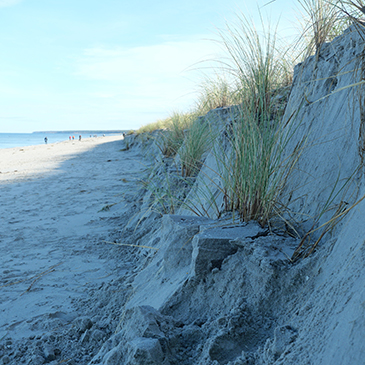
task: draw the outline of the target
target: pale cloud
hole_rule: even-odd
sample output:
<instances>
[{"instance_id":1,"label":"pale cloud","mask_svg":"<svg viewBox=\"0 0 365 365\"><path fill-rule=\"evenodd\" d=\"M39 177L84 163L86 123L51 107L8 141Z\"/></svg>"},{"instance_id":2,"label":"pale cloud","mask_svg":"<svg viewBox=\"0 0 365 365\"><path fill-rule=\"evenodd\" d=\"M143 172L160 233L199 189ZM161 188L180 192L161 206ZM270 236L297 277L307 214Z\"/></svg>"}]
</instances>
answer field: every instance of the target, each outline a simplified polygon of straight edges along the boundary
<instances>
[{"instance_id":1,"label":"pale cloud","mask_svg":"<svg viewBox=\"0 0 365 365\"><path fill-rule=\"evenodd\" d=\"M92 128L98 129L101 124L109 129L136 129L141 125L166 117L174 110L186 111L196 101L195 87L200 74L186 69L202 60L212 58L219 48L212 42L206 41L201 37L186 39L167 39L156 45L141 47L97 47L86 49L79 56L73 64L73 77L65 81L66 87L70 81L75 85L71 90L67 88L59 89L45 84L33 82L19 86L8 82L0 82L0 116L14 115L14 111L29 124L21 130L26 131L50 129L50 120L54 130L73 129L88 125L83 129ZM0 125L3 129L9 124L14 132L15 125L0 118ZM62 71L66 72L70 70L68 66ZM36 115L36 121L29 119ZM22 121L18 125L26 123Z\"/></svg>"},{"instance_id":2,"label":"pale cloud","mask_svg":"<svg viewBox=\"0 0 365 365\"><path fill-rule=\"evenodd\" d=\"M23 1L24 0L0 0L0 7L7 7L15 5Z\"/></svg>"},{"instance_id":3,"label":"pale cloud","mask_svg":"<svg viewBox=\"0 0 365 365\"><path fill-rule=\"evenodd\" d=\"M201 40L168 42L157 45L143 47L127 48L116 47L112 49L102 48L94 48L85 50L83 56L79 59L77 67L77 74L88 79L115 81L123 81L128 80L135 81L142 80L165 79L169 77L179 75L188 68L204 60L215 57L211 54L216 53L217 49L216 45L207 41Z\"/></svg>"},{"instance_id":4,"label":"pale cloud","mask_svg":"<svg viewBox=\"0 0 365 365\"><path fill-rule=\"evenodd\" d=\"M186 40L166 41L160 44L142 47L126 48L121 47L105 48L101 47L86 49L77 61L75 74L78 78L96 81L95 87L103 88L100 90L90 90L94 97L103 98L111 98L126 110L130 108L138 108L138 110L155 111L167 109L183 109L194 102L195 98L194 93L198 76L196 71L188 71L189 68L203 68L203 64L198 63L202 61L213 59L219 50L216 44L203 39L202 36Z\"/></svg>"},{"instance_id":5,"label":"pale cloud","mask_svg":"<svg viewBox=\"0 0 365 365\"><path fill-rule=\"evenodd\" d=\"M92 97L106 99L114 98L117 95L110 93L94 92L95 93L91 93L90 96Z\"/></svg>"}]
</instances>

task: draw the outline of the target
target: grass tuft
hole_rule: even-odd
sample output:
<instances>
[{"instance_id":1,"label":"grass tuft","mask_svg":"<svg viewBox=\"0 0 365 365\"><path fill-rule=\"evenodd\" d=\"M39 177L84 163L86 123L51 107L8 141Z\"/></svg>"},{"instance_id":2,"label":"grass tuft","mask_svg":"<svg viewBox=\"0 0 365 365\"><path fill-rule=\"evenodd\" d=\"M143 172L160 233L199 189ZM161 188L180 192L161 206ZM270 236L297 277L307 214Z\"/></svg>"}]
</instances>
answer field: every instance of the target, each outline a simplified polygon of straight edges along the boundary
<instances>
[{"instance_id":1,"label":"grass tuft","mask_svg":"<svg viewBox=\"0 0 365 365\"><path fill-rule=\"evenodd\" d=\"M331 41L343 32L345 28L349 26L349 21L348 17L342 17L339 5L342 1L336 0L331 1L325 0L298 0L299 4L304 11L302 23L302 33L300 36L300 41L304 46L303 59L315 53L318 54L325 43Z\"/></svg>"},{"instance_id":2,"label":"grass tuft","mask_svg":"<svg viewBox=\"0 0 365 365\"><path fill-rule=\"evenodd\" d=\"M202 159L203 155L210 149L217 134L212 128L209 122L206 118L198 117L200 118L195 118L186 134L184 144L179 152L181 163L181 171L183 177L195 176L203 165Z\"/></svg>"},{"instance_id":3,"label":"grass tuft","mask_svg":"<svg viewBox=\"0 0 365 365\"><path fill-rule=\"evenodd\" d=\"M238 117L228 126L226 135L230 145L229 149L225 150L219 148L215 150L215 155L221 168L219 174L223 181L225 211L237 211L243 221L256 220L262 225L267 224L278 208L278 200L292 166L296 158L291 158L283 165L281 159L285 142L283 137L281 121L283 110L279 113L276 103L280 98L279 94L289 81L287 63L283 61L283 56L277 47L277 40L276 31L272 31L270 25L266 26L261 17L261 21L264 33L260 34L253 23L241 13L235 25L227 25L226 31L220 33L224 45L231 59L227 64L229 72L236 77L240 86L241 106L241 111Z\"/></svg>"},{"instance_id":4,"label":"grass tuft","mask_svg":"<svg viewBox=\"0 0 365 365\"><path fill-rule=\"evenodd\" d=\"M188 113L174 112L170 118L166 121L165 130L164 132L161 132L160 137L157 144L164 156L168 157L172 157L176 155L179 149L183 143L185 136L185 132L191 125L194 119L194 115L192 113Z\"/></svg>"},{"instance_id":5,"label":"grass tuft","mask_svg":"<svg viewBox=\"0 0 365 365\"><path fill-rule=\"evenodd\" d=\"M199 85L199 93L198 100L196 104L197 113L200 115L205 115L211 110L224 107L230 106L240 102L237 91L231 84L228 80L228 76L224 76L224 71L214 73L216 74L212 77L206 77L204 81Z\"/></svg>"},{"instance_id":6,"label":"grass tuft","mask_svg":"<svg viewBox=\"0 0 365 365\"><path fill-rule=\"evenodd\" d=\"M259 33L256 28L254 23L241 13L237 18L236 24L227 24L226 29L220 32L222 43L227 52L229 57L229 61L225 63L228 72L235 77L240 98L243 102L245 108L249 107L249 113L253 112L257 114L259 118L266 119L269 117L271 101L274 91L286 86L291 78L292 69L288 69L288 64L285 59L285 54L277 46L277 39L276 28L274 31L261 17L261 22L263 33Z\"/></svg>"},{"instance_id":7,"label":"grass tuft","mask_svg":"<svg viewBox=\"0 0 365 365\"><path fill-rule=\"evenodd\" d=\"M151 133L157 130L164 129L168 126L169 122L169 121L168 117L167 119L161 120L144 125L137 130L136 133L138 135L145 133Z\"/></svg>"}]
</instances>

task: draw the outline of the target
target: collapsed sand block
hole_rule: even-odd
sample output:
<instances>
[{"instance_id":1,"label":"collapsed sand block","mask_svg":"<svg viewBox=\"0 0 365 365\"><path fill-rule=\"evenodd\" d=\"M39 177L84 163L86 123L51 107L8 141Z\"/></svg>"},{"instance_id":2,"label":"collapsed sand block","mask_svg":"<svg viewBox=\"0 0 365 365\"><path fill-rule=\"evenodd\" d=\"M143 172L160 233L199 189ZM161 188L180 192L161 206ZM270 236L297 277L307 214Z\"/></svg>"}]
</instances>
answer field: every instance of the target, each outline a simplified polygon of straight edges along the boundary
<instances>
[{"instance_id":1,"label":"collapsed sand block","mask_svg":"<svg viewBox=\"0 0 365 365\"><path fill-rule=\"evenodd\" d=\"M194 237L192 242L193 250L192 254L191 271L192 275L199 279L215 268L220 269L223 261L227 257L237 252L237 245L231 243L231 240L255 237L264 234L265 230L260 227L257 223L253 222L251 224L238 226L227 226L217 227L213 225L206 228ZM219 225L218 221L215 225Z\"/></svg>"},{"instance_id":2,"label":"collapsed sand block","mask_svg":"<svg viewBox=\"0 0 365 365\"><path fill-rule=\"evenodd\" d=\"M164 337L163 333L161 332L159 324L162 320L162 316L157 310L150 306L138 306L127 310L119 327L121 328L121 333L126 340L131 340L138 337L150 338L160 338Z\"/></svg>"},{"instance_id":3,"label":"collapsed sand block","mask_svg":"<svg viewBox=\"0 0 365 365\"><path fill-rule=\"evenodd\" d=\"M280 237L263 230L258 224L251 222L245 227L209 228L195 236L193 242L194 248L191 269L191 275L187 281L183 283L163 306L162 313L171 315L183 321L189 321L202 316L224 315L226 311L240 305L242 300L251 308L267 308L270 312L279 298L296 290L296 286L305 282L306 270L296 269L290 270L290 256L298 245L298 240L291 237ZM228 237L229 228L236 231L236 240ZM217 233L222 229L220 238ZM215 234L208 235L211 230ZM198 239L202 234L202 240Z\"/></svg>"},{"instance_id":4,"label":"collapsed sand block","mask_svg":"<svg viewBox=\"0 0 365 365\"><path fill-rule=\"evenodd\" d=\"M222 262L222 267L207 271L207 264L214 256L214 252L223 253L219 249L210 251L207 260L204 259L207 250L201 250L198 256L203 259L203 270L200 274L205 276L203 281L197 281L195 276L175 287L175 291L165 301L165 306L159 310L147 305L131 307L123 314L119 327L119 332L111 339L113 346L105 344L98 358L103 364L116 364L121 363L136 364L166 364L175 363L188 350L191 355L206 359L201 364L209 364L215 361L222 363L239 358L252 359L252 351L256 349L259 343L263 346L268 338L274 338L268 344L266 351L268 357L285 350L296 338L286 340L285 336L274 336L274 326L271 312L277 304L273 299L274 282L279 282L285 273L286 264L281 255L272 254L276 246L287 241L279 236L276 240L255 223L251 223L244 227L220 227L204 226L203 231L195 236L203 235L201 242L208 243L210 238L228 243L235 252L225 251L226 258ZM229 242L232 231L236 231L237 240ZM261 246L269 259L263 261ZM164 296L163 286L154 288ZM261 308L256 304L266 301L267 306ZM273 291L266 287L265 283L272 283ZM253 272L249 269L251 265L257 268ZM261 290L256 290L261 285Z\"/></svg>"},{"instance_id":5,"label":"collapsed sand block","mask_svg":"<svg viewBox=\"0 0 365 365\"><path fill-rule=\"evenodd\" d=\"M190 268L193 250L192 245L193 238L200 230L200 226L211 224L215 222L207 218L175 215L165 215L162 220L162 226L157 237L153 237L153 242L158 241L157 245L156 243L147 244L157 249L149 253L149 261L145 268L136 275L134 282L135 294L128 303L127 308L142 305L148 305L153 307L159 309L164 303L176 290L180 285L190 277Z\"/></svg>"},{"instance_id":6,"label":"collapsed sand block","mask_svg":"<svg viewBox=\"0 0 365 365\"><path fill-rule=\"evenodd\" d=\"M131 365L161 365L163 360L163 355L160 343L157 339L151 338L138 337L127 343L127 363Z\"/></svg>"},{"instance_id":7,"label":"collapsed sand block","mask_svg":"<svg viewBox=\"0 0 365 365\"><path fill-rule=\"evenodd\" d=\"M192 259L193 247L192 243L196 234L198 234L202 226L215 223L214 221L203 217L198 217L175 215L167 215L163 217L162 230L162 239L169 243L168 244L163 257L165 270L176 270L177 267L189 266Z\"/></svg>"}]
</instances>

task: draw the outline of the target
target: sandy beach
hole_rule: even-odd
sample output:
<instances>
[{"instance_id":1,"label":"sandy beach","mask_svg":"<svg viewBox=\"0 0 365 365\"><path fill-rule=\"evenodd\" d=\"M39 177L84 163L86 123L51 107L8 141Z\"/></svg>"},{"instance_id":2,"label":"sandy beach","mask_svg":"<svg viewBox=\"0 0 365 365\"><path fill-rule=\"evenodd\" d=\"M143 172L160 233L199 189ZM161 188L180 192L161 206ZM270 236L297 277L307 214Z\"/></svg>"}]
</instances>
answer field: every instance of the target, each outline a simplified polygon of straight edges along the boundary
<instances>
[{"instance_id":1,"label":"sandy beach","mask_svg":"<svg viewBox=\"0 0 365 365\"><path fill-rule=\"evenodd\" d=\"M330 15L328 20L316 16L303 24L314 32L313 42L307 42L301 62L290 71L293 60L277 50L274 33L256 31L246 13L239 15L238 22L219 31L227 51L228 81L221 72L203 83L195 107L186 112L174 112L167 118L147 125L122 137L102 137L0 150L0 365L365 365L365 124L364 9L351 2L341 1L335 5L307 2L306 12ZM127 77L120 83L113 64L129 53L105 49L86 51L78 75L87 80L89 101L85 114L75 98L82 89L72 88L72 100L58 109L55 100L40 107L36 102L37 83L21 89L26 101L39 116L21 116L29 110L8 99L14 91L6 85L4 102L15 111L2 110L2 120L11 127L50 120L69 120L61 114L71 105L78 105L73 118L93 124L88 113L98 120L102 96L108 108L102 124L114 123L116 114L131 123L145 107L158 111L158 93L148 93L149 75L141 83L146 102L141 102L129 113L128 106L136 106L139 91L126 87ZM114 86L119 84L131 94L118 103L121 112L111 110L114 104L103 78L87 77L92 73L103 76L102 64L107 67ZM42 73L28 73L43 82L48 58L39 63ZM316 36L318 21L327 28L319 42ZM65 86L52 77L50 91ZM133 67L117 68L133 76ZM169 61L162 64L169 72ZM48 108L52 118L45 118Z\"/></svg>"},{"instance_id":2,"label":"sandy beach","mask_svg":"<svg viewBox=\"0 0 365 365\"><path fill-rule=\"evenodd\" d=\"M127 269L111 258L118 247L104 242L114 230L118 229L119 218L124 212L123 197L130 187L135 187L135 180L145 167L137 161L141 157L135 152L121 150L124 145L122 136L93 138L52 144L0 150L0 290L0 338L10 349L24 338L38 338L67 325L81 314L75 310L74 303L86 297L86 290L121 277ZM109 249L110 256L104 256Z\"/></svg>"}]
</instances>

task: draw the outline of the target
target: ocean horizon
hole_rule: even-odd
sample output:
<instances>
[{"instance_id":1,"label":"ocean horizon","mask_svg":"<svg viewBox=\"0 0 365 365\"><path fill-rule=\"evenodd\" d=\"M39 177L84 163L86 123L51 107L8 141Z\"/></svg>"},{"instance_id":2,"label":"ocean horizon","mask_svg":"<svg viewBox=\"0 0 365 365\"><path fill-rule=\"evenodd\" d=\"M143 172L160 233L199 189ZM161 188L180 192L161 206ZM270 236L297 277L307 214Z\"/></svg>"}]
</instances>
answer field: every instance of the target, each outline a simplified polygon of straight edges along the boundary
<instances>
[{"instance_id":1,"label":"ocean horizon","mask_svg":"<svg viewBox=\"0 0 365 365\"><path fill-rule=\"evenodd\" d=\"M31 146L45 144L44 138L47 137L48 141L48 144L60 142L68 140L70 136L75 138L77 140L80 134L84 138L88 138L95 135L100 136L104 134L109 136L112 135L117 135L122 133L122 131L118 132L114 131L113 132L107 131L67 131L61 132L54 131L52 132L44 132L22 133L0 133L0 149Z\"/></svg>"}]
</instances>

